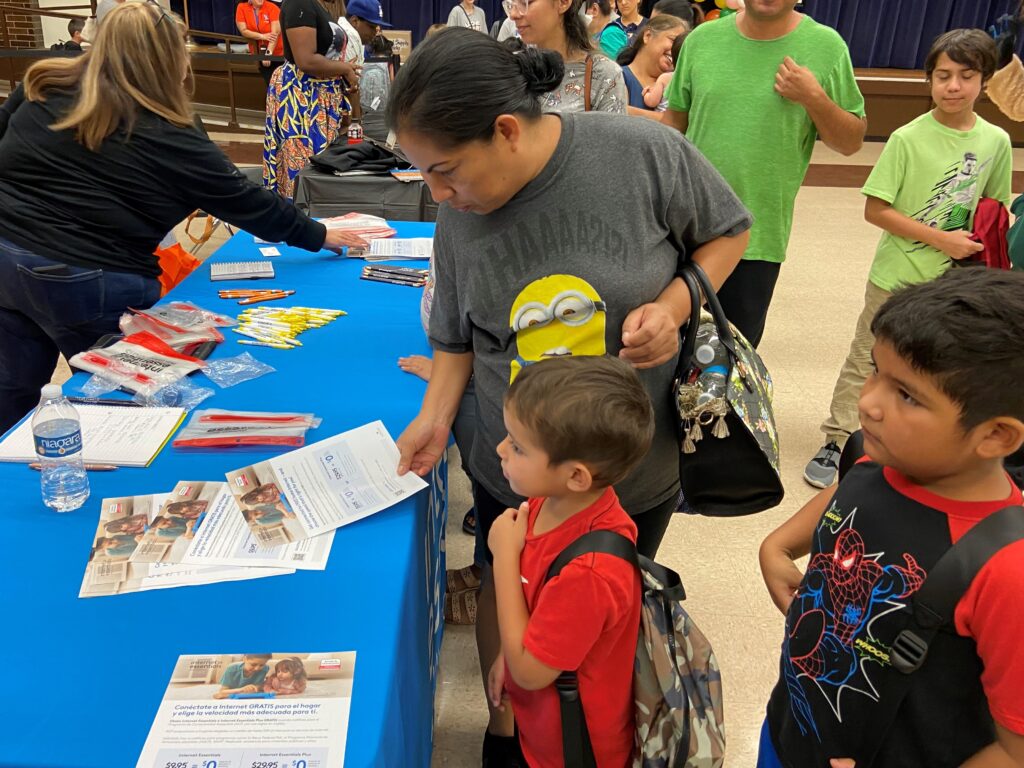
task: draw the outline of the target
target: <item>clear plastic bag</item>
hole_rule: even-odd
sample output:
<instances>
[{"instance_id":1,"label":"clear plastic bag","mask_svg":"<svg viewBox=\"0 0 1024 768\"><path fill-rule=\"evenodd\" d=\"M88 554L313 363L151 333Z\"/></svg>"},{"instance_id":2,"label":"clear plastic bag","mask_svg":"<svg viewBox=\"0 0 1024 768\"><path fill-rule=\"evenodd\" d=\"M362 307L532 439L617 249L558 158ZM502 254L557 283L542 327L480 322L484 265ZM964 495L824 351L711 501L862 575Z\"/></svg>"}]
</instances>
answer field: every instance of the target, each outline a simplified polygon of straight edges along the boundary
<instances>
[{"instance_id":1,"label":"clear plastic bag","mask_svg":"<svg viewBox=\"0 0 1024 768\"><path fill-rule=\"evenodd\" d=\"M77 354L68 361L71 366L96 374L128 391L149 396L204 366L204 362L178 352L161 340L146 331L128 336L106 348L87 350Z\"/></svg>"},{"instance_id":2,"label":"clear plastic bag","mask_svg":"<svg viewBox=\"0 0 1024 768\"><path fill-rule=\"evenodd\" d=\"M276 369L258 360L246 352L233 357L223 358L207 361L203 373L221 388L227 388L243 382L251 380L276 371Z\"/></svg>"},{"instance_id":3,"label":"clear plastic bag","mask_svg":"<svg viewBox=\"0 0 1024 768\"><path fill-rule=\"evenodd\" d=\"M185 354L191 354L201 345L208 342L220 343L224 339L223 335L215 328L211 326L204 327L189 331L179 331L174 327L145 313L139 312L130 312L122 315L119 322L119 326L122 333L127 336L142 332L148 332L167 343L170 347Z\"/></svg>"},{"instance_id":4,"label":"clear plastic bag","mask_svg":"<svg viewBox=\"0 0 1024 768\"><path fill-rule=\"evenodd\" d=\"M171 445L177 449L195 450L230 449L259 449L278 448L287 450L304 445L306 430L317 428L322 421L310 413L289 413L234 411L215 409L204 409L195 413L185 427L178 434Z\"/></svg>"},{"instance_id":5,"label":"clear plastic bag","mask_svg":"<svg viewBox=\"0 0 1024 768\"><path fill-rule=\"evenodd\" d=\"M142 405L152 407L179 407L189 411L216 393L212 388L199 386L190 380L184 378L179 380L150 393L136 393L132 400Z\"/></svg>"}]
</instances>

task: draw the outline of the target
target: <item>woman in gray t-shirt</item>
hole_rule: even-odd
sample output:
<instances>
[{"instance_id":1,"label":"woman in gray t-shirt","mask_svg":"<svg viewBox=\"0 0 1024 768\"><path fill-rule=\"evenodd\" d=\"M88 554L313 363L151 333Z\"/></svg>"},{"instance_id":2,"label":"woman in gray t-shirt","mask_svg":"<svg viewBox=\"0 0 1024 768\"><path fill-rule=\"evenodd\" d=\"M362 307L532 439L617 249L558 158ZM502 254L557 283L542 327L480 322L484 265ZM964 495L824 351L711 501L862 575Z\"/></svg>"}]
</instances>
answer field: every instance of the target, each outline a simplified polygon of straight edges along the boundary
<instances>
[{"instance_id":1,"label":"woman in gray t-shirt","mask_svg":"<svg viewBox=\"0 0 1024 768\"><path fill-rule=\"evenodd\" d=\"M408 158L419 168L439 207L434 246L435 291L428 333L435 353L431 378L419 414L397 440L401 455L399 470L427 474L442 454L463 392L472 372L477 396L476 433L469 463L473 477L478 536L485 542L494 519L520 501L505 478L495 448L506 437L501 399L520 370L549 356L616 354L635 366L653 402L656 425L652 448L639 467L615 489L638 528L637 549L653 557L668 524L678 495L680 452L670 394L678 353L680 327L690 316L689 293L677 275L682 260L699 262L716 286L725 281L744 251L752 218L720 176L680 133L655 123L617 115L544 114L540 98L562 82L566 68L557 53L530 48L515 53L486 36L452 28L421 43L394 81L387 118ZM477 605L477 639L484 680L500 651L491 568L485 564ZM506 735L513 750L511 713L492 708L485 752Z\"/></svg>"},{"instance_id":2,"label":"woman in gray t-shirt","mask_svg":"<svg viewBox=\"0 0 1024 768\"><path fill-rule=\"evenodd\" d=\"M566 10L559 11L558 4L552 0L505 0L503 6L510 19L516 24L522 44L558 52L565 63L564 75L558 86L542 96L543 109L547 112L572 112L593 111L625 114L628 103L627 89L620 67L595 49L584 16L580 15L583 5L582 0L572 0ZM586 104L586 71L588 58L591 63L589 110ZM515 50L516 43L508 43Z\"/></svg>"},{"instance_id":3,"label":"woman in gray t-shirt","mask_svg":"<svg viewBox=\"0 0 1024 768\"><path fill-rule=\"evenodd\" d=\"M464 0L451 9L447 23L447 27L462 27L485 33L488 32L485 12L475 5L475 0Z\"/></svg>"}]
</instances>

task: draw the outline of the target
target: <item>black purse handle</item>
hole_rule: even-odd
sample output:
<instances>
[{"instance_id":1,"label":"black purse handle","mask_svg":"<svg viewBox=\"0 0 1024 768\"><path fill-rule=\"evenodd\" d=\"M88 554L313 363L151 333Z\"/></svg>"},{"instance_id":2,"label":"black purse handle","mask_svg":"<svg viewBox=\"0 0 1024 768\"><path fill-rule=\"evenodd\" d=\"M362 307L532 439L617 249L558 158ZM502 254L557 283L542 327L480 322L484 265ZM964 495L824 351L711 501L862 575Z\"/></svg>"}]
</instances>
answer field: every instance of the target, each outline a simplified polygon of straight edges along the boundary
<instances>
[{"instance_id":1,"label":"black purse handle","mask_svg":"<svg viewBox=\"0 0 1024 768\"><path fill-rule=\"evenodd\" d=\"M724 345L733 359L737 358L735 337L711 283L704 270L692 261L686 263L677 275L688 285L691 298L691 313L684 336L677 369L676 380L681 380L692 363L695 351L697 334L699 329L702 304L701 297L702 292L717 329L720 343Z\"/></svg>"}]
</instances>

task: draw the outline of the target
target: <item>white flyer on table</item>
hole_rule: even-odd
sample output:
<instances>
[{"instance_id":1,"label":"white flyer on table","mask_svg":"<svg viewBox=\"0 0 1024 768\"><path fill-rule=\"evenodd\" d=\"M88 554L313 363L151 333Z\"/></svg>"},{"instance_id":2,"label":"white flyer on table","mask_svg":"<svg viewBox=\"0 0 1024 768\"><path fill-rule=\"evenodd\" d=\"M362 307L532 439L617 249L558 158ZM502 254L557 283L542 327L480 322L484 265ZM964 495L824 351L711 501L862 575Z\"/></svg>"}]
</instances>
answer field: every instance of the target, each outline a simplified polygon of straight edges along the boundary
<instances>
[{"instance_id":1,"label":"white flyer on table","mask_svg":"<svg viewBox=\"0 0 1024 768\"><path fill-rule=\"evenodd\" d=\"M182 558L182 563L200 565L246 566L254 567L286 567L308 570L325 570L335 535L333 531L285 544L262 546L247 523L227 483L214 483L218 490L210 503L203 523L192 539L188 550Z\"/></svg>"},{"instance_id":2,"label":"white flyer on table","mask_svg":"<svg viewBox=\"0 0 1024 768\"><path fill-rule=\"evenodd\" d=\"M396 471L400 452L381 421L376 421L261 463L227 473L228 485L260 546L264 547L285 545L328 532L376 513L410 497L428 485L412 472L399 478Z\"/></svg>"},{"instance_id":3,"label":"white flyer on table","mask_svg":"<svg viewBox=\"0 0 1024 768\"><path fill-rule=\"evenodd\" d=\"M356 654L351 652L188 655L179 658L135 768L341 768L344 763Z\"/></svg>"}]
</instances>

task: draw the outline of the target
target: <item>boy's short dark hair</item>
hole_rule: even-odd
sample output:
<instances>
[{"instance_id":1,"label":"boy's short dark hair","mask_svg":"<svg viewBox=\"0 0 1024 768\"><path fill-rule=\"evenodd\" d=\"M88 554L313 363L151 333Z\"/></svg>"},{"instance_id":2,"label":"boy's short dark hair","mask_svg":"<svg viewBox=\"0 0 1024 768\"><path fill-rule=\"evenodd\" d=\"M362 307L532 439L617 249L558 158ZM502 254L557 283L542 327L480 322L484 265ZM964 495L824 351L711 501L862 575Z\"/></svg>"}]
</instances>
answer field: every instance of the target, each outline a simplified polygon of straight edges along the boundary
<instances>
[{"instance_id":1,"label":"boy's short dark hair","mask_svg":"<svg viewBox=\"0 0 1024 768\"><path fill-rule=\"evenodd\" d=\"M68 34L73 37L76 33L80 33L84 30L85 24L85 18L77 18L75 19L71 19L68 24Z\"/></svg>"},{"instance_id":2,"label":"boy's short dark hair","mask_svg":"<svg viewBox=\"0 0 1024 768\"><path fill-rule=\"evenodd\" d=\"M607 16L611 14L612 10L612 5L611 0L589 0L584 4L588 7L596 4L601 12L602 16Z\"/></svg>"},{"instance_id":3,"label":"boy's short dark hair","mask_svg":"<svg viewBox=\"0 0 1024 768\"><path fill-rule=\"evenodd\" d=\"M505 401L520 422L529 428L553 465L573 459L582 462L590 468L595 486L604 487L620 482L648 452L654 433L653 410L648 396L636 372L627 363L611 357L584 356L552 359L533 364L521 371L506 394Z\"/></svg>"},{"instance_id":4,"label":"boy's short dark hair","mask_svg":"<svg viewBox=\"0 0 1024 768\"><path fill-rule=\"evenodd\" d=\"M248 653L243 655L243 659L262 659L268 661L272 659L272 654L266 653Z\"/></svg>"},{"instance_id":5,"label":"boy's short dark hair","mask_svg":"<svg viewBox=\"0 0 1024 768\"><path fill-rule=\"evenodd\" d=\"M1009 417L1024 420L1024 273L979 267L952 268L937 280L899 290L882 306L873 320L871 330L877 338L890 344L913 368L934 378L938 387L959 406L961 426L967 431L994 417Z\"/></svg>"},{"instance_id":6,"label":"boy's short dark hair","mask_svg":"<svg viewBox=\"0 0 1024 768\"><path fill-rule=\"evenodd\" d=\"M659 0L654 5L652 11L656 11L660 14L670 15L679 18L688 24L692 28L694 25L694 13L692 3L688 0Z\"/></svg>"},{"instance_id":7,"label":"boy's short dark hair","mask_svg":"<svg viewBox=\"0 0 1024 768\"><path fill-rule=\"evenodd\" d=\"M939 36L933 43L925 61L926 78L930 81L940 55L944 53L953 61L961 65L966 66L980 73L984 83L997 71L998 53L994 40L986 33L978 29L956 29Z\"/></svg>"}]
</instances>

